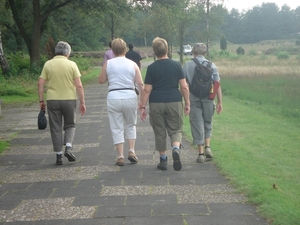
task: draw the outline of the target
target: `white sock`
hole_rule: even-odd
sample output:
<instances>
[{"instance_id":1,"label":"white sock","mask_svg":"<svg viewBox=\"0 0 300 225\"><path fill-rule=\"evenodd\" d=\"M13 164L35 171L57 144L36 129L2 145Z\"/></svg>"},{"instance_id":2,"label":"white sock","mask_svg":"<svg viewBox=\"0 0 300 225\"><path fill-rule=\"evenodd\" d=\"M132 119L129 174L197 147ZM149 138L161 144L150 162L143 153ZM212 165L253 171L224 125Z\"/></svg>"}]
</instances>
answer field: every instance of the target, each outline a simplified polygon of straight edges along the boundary
<instances>
[{"instance_id":1,"label":"white sock","mask_svg":"<svg viewBox=\"0 0 300 225\"><path fill-rule=\"evenodd\" d=\"M72 144L70 143L66 143L66 147L72 147Z\"/></svg>"},{"instance_id":2,"label":"white sock","mask_svg":"<svg viewBox=\"0 0 300 225\"><path fill-rule=\"evenodd\" d=\"M63 153L61 152L57 152L56 151L57 155L61 155Z\"/></svg>"},{"instance_id":3,"label":"white sock","mask_svg":"<svg viewBox=\"0 0 300 225\"><path fill-rule=\"evenodd\" d=\"M134 149L129 149L129 152L131 152L135 153Z\"/></svg>"}]
</instances>

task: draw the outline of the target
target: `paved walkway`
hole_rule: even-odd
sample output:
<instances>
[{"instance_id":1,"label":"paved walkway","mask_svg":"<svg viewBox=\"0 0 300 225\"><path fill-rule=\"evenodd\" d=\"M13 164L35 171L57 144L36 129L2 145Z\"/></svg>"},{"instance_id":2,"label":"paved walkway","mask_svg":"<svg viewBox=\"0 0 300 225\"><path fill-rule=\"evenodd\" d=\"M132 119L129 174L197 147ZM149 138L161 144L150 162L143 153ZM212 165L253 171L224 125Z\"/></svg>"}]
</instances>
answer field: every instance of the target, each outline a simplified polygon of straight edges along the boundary
<instances>
[{"instance_id":1,"label":"paved walkway","mask_svg":"<svg viewBox=\"0 0 300 225\"><path fill-rule=\"evenodd\" d=\"M52 150L49 128L43 131L37 129L38 105L34 105L19 109L17 113L13 110L3 110L0 120L0 137L6 138L14 134L10 150L5 152L0 158L0 224L61 225L100 225L155 225L159 224L168 225L239 225L243 224L260 225L267 224L266 220L258 215L254 206L245 203L246 197L238 193L218 171L215 165L211 161L200 164L196 163L197 152L183 139L183 149L181 155L183 167L180 172L173 171L171 151L168 152L169 166L167 171L161 171L155 168L158 161L158 153L153 154L154 144L154 136L148 121L144 122L139 120L137 127L137 137L136 152L140 162L134 165L127 161L124 167L115 166L116 151L113 147L106 110L106 101L107 87L96 82L85 87L87 113L83 116L78 115L78 121L74 144L74 153L78 160L70 164L64 156L64 166L55 166L55 155ZM213 149L216 155L219 150Z\"/></svg>"}]
</instances>

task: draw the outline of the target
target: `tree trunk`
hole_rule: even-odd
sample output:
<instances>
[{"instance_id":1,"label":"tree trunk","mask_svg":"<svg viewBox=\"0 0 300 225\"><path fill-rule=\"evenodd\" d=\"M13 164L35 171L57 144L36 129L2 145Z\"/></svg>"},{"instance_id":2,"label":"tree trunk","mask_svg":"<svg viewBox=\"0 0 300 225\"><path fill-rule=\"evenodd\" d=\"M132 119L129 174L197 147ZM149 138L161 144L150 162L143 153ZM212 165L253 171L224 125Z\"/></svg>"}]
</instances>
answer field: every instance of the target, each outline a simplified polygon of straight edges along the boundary
<instances>
[{"instance_id":1,"label":"tree trunk","mask_svg":"<svg viewBox=\"0 0 300 225\"><path fill-rule=\"evenodd\" d=\"M18 9L19 5L15 5L16 0L7 0L11 9L13 16L15 22L19 30L21 35L25 42L30 56L30 60L31 68L32 69L39 65L40 61L40 54L39 50L40 39L43 33L48 17L52 11L54 11L75 1L76 0L66 0L60 3L55 3L55 1L51 1L51 7L47 8L43 13L42 11L41 4L42 0L32 0L33 14L33 19L32 30L27 29L23 22L22 13L20 13ZM31 19L30 17L25 19Z\"/></svg>"},{"instance_id":2,"label":"tree trunk","mask_svg":"<svg viewBox=\"0 0 300 225\"><path fill-rule=\"evenodd\" d=\"M206 54L208 58L209 56L210 49L210 45L209 30L209 25L210 21L209 23L210 8L210 0L207 0L207 7L206 5L207 9L207 13L206 11L207 15L207 28L206 26L207 32L207 52Z\"/></svg>"},{"instance_id":3,"label":"tree trunk","mask_svg":"<svg viewBox=\"0 0 300 225\"><path fill-rule=\"evenodd\" d=\"M180 54L180 62L183 66L183 44L184 34L184 30L183 26L184 26L181 22L179 30L179 38Z\"/></svg>"},{"instance_id":4,"label":"tree trunk","mask_svg":"<svg viewBox=\"0 0 300 225\"><path fill-rule=\"evenodd\" d=\"M40 1L38 0L33 0L33 18L34 16L33 23L33 27L31 39L30 48L29 47L30 61L31 69L39 65L40 60L39 46L41 34L42 19L41 14Z\"/></svg>"},{"instance_id":5,"label":"tree trunk","mask_svg":"<svg viewBox=\"0 0 300 225\"><path fill-rule=\"evenodd\" d=\"M2 45L1 31L0 33L0 63L2 70L2 71L4 75L8 74L8 73L10 69L9 65L5 57Z\"/></svg>"},{"instance_id":6,"label":"tree trunk","mask_svg":"<svg viewBox=\"0 0 300 225\"><path fill-rule=\"evenodd\" d=\"M112 16L111 14L111 40L114 40L114 24L115 26L114 22L115 24L114 18L113 14Z\"/></svg>"}]
</instances>

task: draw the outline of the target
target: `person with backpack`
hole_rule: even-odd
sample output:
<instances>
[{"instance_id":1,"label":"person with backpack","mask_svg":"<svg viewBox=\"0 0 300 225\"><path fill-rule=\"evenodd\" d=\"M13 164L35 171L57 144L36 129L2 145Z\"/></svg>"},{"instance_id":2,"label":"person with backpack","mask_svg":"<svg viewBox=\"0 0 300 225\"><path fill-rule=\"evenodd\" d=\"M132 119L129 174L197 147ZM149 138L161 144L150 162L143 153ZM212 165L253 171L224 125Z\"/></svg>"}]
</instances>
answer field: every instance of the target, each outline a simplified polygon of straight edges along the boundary
<instances>
[{"instance_id":1,"label":"person with backpack","mask_svg":"<svg viewBox=\"0 0 300 225\"><path fill-rule=\"evenodd\" d=\"M191 129L193 140L193 144L197 145L198 147L199 154L197 158L197 163L202 163L206 160L210 160L214 157L210 147L210 141L212 134L212 120L215 109L218 115L223 111L222 101L222 93L220 85L216 91L215 87L215 94L217 97L217 102L216 106L213 97L211 99L211 93L214 89L213 84L220 84L220 77L216 65L205 58L205 55L207 51L207 46L202 43L198 43L193 47L192 51L194 58L186 63L183 68L184 74L186 78L190 88L190 103L191 107L189 117ZM208 73L210 67L211 69L211 74L209 75L210 79L203 79L199 78L197 83L193 76L200 76L201 70L207 70L202 73ZM198 61L201 66L197 66L196 62ZM202 66L206 66L207 68L198 68ZM207 76L207 74L203 74L203 76Z\"/></svg>"}]
</instances>

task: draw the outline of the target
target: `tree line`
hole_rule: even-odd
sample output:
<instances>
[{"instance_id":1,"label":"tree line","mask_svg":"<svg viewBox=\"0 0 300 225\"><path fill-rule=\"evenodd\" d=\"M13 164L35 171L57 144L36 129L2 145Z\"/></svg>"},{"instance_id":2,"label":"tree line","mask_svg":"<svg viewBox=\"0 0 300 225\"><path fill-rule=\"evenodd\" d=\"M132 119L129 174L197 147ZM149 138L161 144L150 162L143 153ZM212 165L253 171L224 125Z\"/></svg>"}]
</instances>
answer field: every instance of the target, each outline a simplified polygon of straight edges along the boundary
<instances>
[{"instance_id":1,"label":"tree line","mask_svg":"<svg viewBox=\"0 0 300 225\"><path fill-rule=\"evenodd\" d=\"M224 23L222 30L227 39L231 42L237 44L246 44L255 43L264 40L292 39L299 39L300 25L300 6L293 10L287 5L284 5L280 8L274 3L263 3L259 6L256 6L251 9L247 11L240 12L236 9L233 9L229 12L225 14Z\"/></svg>"},{"instance_id":2,"label":"tree line","mask_svg":"<svg viewBox=\"0 0 300 225\"><path fill-rule=\"evenodd\" d=\"M0 60L4 54L10 54L21 51L27 53L30 57L30 63L31 67L40 66L41 56L53 57L53 49L56 42L62 40L69 42L74 51L100 51L115 37L122 37L127 43L132 42L136 46L150 46L154 37L159 36L165 38L170 45L170 50L174 46L181 46L187 43L217 41L224 35L229 42L238 44L247 43L253 43L263 40L293 38L299 38L300 8L293 10L286 4L280 10L275 3L264 3L247 11L239 12L236 8L229 11L223 7L223 0L91 0L87 1L75 0L0 0L0 30L2 37L2 45L0 44Z\"/></svg>"}]
</instances>

